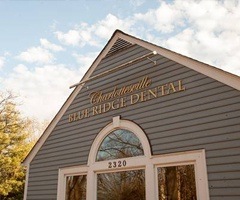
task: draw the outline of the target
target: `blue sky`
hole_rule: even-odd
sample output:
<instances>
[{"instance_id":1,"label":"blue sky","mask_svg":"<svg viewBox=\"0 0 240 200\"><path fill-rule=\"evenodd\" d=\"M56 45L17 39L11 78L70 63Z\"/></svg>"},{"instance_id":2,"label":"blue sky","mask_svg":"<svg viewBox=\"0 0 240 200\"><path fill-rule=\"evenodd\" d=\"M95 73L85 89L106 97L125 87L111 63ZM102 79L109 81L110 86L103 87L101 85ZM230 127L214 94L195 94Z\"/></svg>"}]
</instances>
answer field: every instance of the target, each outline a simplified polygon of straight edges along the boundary
<instances>
[{"instance_id":1,"label":"blue sky","mask_svg":"<svg viewBox=\"0 0 240 200\"><path fill-rule=\"evenodd\" d=\"M0 71L1 91L10 90L19 95L22 103L20 109L29 117L34 117L38 120L51 119L56 113L70 93L69 86L79 81L87 69L110 38L116 28L140 38L217 67L240 76L240 4L238 0L225 0L220 1L208 0L201 1L187 0L166 1L156 0L81 0L19 1L0 1Z\"/></svg>"}]
</instances>

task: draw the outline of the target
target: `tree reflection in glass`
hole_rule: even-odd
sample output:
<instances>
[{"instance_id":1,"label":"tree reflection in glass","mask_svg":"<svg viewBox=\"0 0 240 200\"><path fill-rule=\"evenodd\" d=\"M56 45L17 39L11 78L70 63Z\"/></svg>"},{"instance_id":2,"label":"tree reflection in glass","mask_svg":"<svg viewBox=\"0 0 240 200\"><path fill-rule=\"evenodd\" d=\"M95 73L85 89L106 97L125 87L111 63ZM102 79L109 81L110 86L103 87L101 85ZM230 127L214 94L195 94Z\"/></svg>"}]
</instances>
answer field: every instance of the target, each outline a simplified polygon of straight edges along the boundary
<instances>
[{"instance_id":1,"label":"tree reflection in glass","mask_svg":"<svg viewBox=\"0 0 240 200\"><path fill-rule=\"evenodd\" d=\"M145 200L145 175L144 170L131 170L133 171L116 172L112 173L108 173L98 174L97 177L97 200Z\"/></svg>"},{"instance_id":2,"label":"tree reflection in glass","mask_svg":"<svg viewBox=\"0 0 240 200\"><path fill-rule=\"evenodd\" d=\"M86 200L86 175L78 175L74 176L68 176L66 182L66 200Z\"/></svg>"},{"instance_id":3,"label":"tree reflection in glass","mask_svg":"<svg viewBox=\"0 0 240 200\"><path fill-rule=\"evenodd\" d=\"M194 165L185 165L181 166L163 167L158 168L158 182L159 200L197 200L196 193L195 176L194 169Z\"/></svg>"},{"instance_id":4,"label":"tree reflection in glass","mask_svg":"<svg viewBox=\"0 0 240 200\"><path fill-rule=\"evenodd\" d=\"M103 141L98 151L97 157L96 160L99 161L116 159L144 155L144 153L142 145L140 141L136 136L135 134L127 130L121 129L117 129L119 130L115 130L108 135Z\"/></svg>"}]
</instances>

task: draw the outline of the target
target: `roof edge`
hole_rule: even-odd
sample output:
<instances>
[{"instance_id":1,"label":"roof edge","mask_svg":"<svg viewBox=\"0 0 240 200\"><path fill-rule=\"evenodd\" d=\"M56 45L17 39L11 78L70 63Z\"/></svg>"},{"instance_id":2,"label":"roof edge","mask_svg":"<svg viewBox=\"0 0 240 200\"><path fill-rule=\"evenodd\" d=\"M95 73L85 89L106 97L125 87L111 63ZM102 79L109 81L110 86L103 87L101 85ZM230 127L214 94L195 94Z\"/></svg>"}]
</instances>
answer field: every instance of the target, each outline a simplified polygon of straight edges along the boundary
<instances>
[{"instance_id":1,"label":"roof edge","mask_svg":"<svg viewBox=\"0 0 240 200\"><path fill-rule=\"evenodd\" d=\"M121 38L131 42L135 43L144 47L152 51L156 51L159 54L167 58L185 66L196 71L216 80L229 86L240 91L240 77L234 74L225 71L210 65L191 58L175 52L145 41L135 37L122 32L121 33Z\"/></svg>"}]
</instances>

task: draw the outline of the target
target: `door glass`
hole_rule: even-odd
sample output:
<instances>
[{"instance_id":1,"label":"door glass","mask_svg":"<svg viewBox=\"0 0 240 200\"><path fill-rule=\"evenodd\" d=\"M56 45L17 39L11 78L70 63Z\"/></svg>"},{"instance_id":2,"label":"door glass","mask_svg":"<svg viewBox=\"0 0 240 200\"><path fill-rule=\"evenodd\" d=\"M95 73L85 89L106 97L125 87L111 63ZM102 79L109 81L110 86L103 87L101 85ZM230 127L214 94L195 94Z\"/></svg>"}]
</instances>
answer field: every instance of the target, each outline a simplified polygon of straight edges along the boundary
<instances>
[{"instance_id":1,"label":"door glass","mask_svg":"<svg viewBox=\"0 0 240 200\"><path fill-rule=\"evenodd\" d=\"M87 176L85 175L79 175L75 176L68 176L66 182L66 192L65 199L68 200L86 200L86 180Z\"/></svg>"},{"instance_id":2,"label":"door glass","mask_svg":"<svg viewBox=\"0 0 240 200\"><path fill-rule=\"evenodd\" d=\"M144 153L142 145L140 141L136 136L135 134L130 131L122 129L117 129L119 130L115 130L105 137L98 151L96 160L99 161L116 159L144 155Z\"/></svg>"},{"instance_id":3,"label":"door glass","mask_svg":"<svg viewBox=\"0 0 240 200\"><path fill-rule=\"evenodd\" d=\"M145 200L145 174L144 170L133 170L129 171L117 172L110 173L106 173L98 174L97 177L97 200Z\"/></svg>"},{"instance_id":4,"label":"door glass","mask_svg":"<svg viewBox=\"0 0 240 200\"><path fill-rule=\"evenodd\" d=\"M195 200L197 199L196 194L195 175L194 170L194 165L185 165L183 166L161 167L158 168L158 184L159 200Z\"/></svg>"}]
</instances>

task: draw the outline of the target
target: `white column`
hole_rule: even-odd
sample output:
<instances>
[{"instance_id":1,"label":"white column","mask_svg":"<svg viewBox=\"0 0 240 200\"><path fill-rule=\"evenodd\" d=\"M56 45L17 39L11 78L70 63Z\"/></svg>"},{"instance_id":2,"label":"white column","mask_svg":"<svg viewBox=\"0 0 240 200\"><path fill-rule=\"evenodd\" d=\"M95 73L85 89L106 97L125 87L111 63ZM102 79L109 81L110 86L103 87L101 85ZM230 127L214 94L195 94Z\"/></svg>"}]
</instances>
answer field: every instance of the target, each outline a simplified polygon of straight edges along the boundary
<instances>
[{"instance_id":1,"label":"white column","mask_svg":"<svg viewBox=\"0 0 240 200\"><path fill-rule=\"evenodd\" d=\"M152 199L150 200L157 200L156 191L156 185L157 187L156 181L154 165L150 162L149 161L146 165L146 170L145 174L146 172L145 178L146 194L146 199L148 200Z\"/></svg>"}]
</instances>

